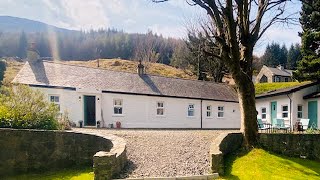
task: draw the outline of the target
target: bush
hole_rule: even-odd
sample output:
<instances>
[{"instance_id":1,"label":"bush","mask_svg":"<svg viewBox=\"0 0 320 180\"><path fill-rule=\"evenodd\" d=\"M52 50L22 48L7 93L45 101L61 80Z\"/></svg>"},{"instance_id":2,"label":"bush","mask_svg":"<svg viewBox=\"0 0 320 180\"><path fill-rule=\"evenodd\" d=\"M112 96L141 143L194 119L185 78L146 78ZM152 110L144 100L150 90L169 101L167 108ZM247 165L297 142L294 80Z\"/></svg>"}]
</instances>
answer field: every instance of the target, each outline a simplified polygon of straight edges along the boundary
<instances>
[{"instance_id":1,"label":"bush","mask_svg":"<svg viewBox=\"0 0 320 180\"><path fill-rule=\"evenodd\" d=\"M5 87L1 89L0 100L0 127L6 128L29 129L45 129L49 130L54 129L58 129L58 120L57 122L58 108L54 104L50 103L44 98L44 94L37 90L31 90L28 86L22 85L18 85L13 87Z\"/></svg>"}]
</instances>

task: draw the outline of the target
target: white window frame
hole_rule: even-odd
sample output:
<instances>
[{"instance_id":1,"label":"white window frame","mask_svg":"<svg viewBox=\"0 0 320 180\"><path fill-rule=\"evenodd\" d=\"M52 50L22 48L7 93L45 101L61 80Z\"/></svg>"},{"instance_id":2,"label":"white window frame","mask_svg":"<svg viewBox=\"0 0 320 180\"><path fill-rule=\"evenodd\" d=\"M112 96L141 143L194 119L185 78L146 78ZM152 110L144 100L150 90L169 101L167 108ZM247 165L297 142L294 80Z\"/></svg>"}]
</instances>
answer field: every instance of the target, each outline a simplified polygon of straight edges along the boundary
<instances>
[{"instance_id":1,"label":"white window frame","mask_svg":"<svg viewBox=\"0 0 320 180\"><path fill-rule=\"evenodd\" d=\"M194 117L195 115L195 104L191 103L189 105L188 103L187 116L190 117ZM192 112L192 115L189 114L189 112ZM194 107L189 107L192 106Z\"/></svg>"},{"instance_id":2,"label":"white window frame","mask_svg":"<svg viewBox=\"0 0 320 180\"><path fill-rule=\"evenodd\" d=\"M224 110L225 110L224 106L220 105L217 107L218 112L217 110L217 118L224 118ZM222 113L222 116L218 115L221 113ZM222 108L222 109L221 110L221 108Z\"/></svg>"},{"instance_id":3,"label":"white window frame","mask_svg":"<svg viewBox=\"0 0 320 180\"><path fill-rule=\"evenodd\" d=\"M123 99L114 99L113 102L113 115L116 116L122 116L124 114L123 109L124 109L123 106ZM115 108L121 108L121 113L115 113ZM117 106L116 101L120 101L121 102L119 106L118 104Z\"/></svg>"},{"instance_id":4,"label":"white window frame","mask_svg":"<svg viewBox=\"0 0 320 180\"><path fill-rule=\"evenodd\" d=\"M156 104L156 116L165 116L165 103L162 101L157 101ZM158 114L159 111L157 110L162 110L162 114ZM162 103L162 107L158 105L160 104L158 103Z\"/></svg>"},{"instance_id":5,"label":"white window frame","mask_svg":"<svg viewBox=\"0 0 320 180\"><path fill-rule=\"evenodd\" d=\"M264 120L266 119L267 115L267 111L266 107L261 107L261 119L265 119ZM265 112L263 112L263 109L265 109ZM265 118L263 117L264 115L265 117Z\"/></svg>"},{"instance_id":6,"label":"white window frame","mask_svg":"<svg viewBox=\"0 0 320 180\"><path fill-rule=\"evenodd\" d=\"M303 118L303 105L302 104L298 104L297 107L297 118ZM301 111L299 111L299 105L301 107ZM302 117L299 117L299 113L301 116Z\"/></svg>"},{"instance_id":7,"label":"white window frame","mask_svg":"<svg viewBox=\"0 0 320 180\"><path fill-rule=\"evenodd\" d=\"M50 94L48 95L49 97L49 102L55 104L57 107L58 105L59 112L61 112L61 108L60 95L56 94ZM54 97L54 100L52 101L51 102L51 97ZM58 101L56 101L55 97L58 97Z\"/></svg>"},{"instance_id":8,"label":"white window frame","mask_svg":"<svg viewBox=\"0 0 320 180\"><path fill-rule=\"evenodd\" d=\"M212 118L212 106L211 105L207 105L206 108L206 117L208 118ZM209 110L208 108L209 106Z\"/></svg>"},{"instance_id":9,"label":"white window frame","mask_svg":"<svg viewBox=\"0 0 320 180\"><path fill-rule=\"evenodd\" d=\"M281 117L284 118L288 118L289 116L289 106L287 105L282 105L281 108ZM286 106L287 107L287 111L285 111L282 109ZM285 113L287 117L284 117L284 115Z\"/></svg>"}]
</instances>

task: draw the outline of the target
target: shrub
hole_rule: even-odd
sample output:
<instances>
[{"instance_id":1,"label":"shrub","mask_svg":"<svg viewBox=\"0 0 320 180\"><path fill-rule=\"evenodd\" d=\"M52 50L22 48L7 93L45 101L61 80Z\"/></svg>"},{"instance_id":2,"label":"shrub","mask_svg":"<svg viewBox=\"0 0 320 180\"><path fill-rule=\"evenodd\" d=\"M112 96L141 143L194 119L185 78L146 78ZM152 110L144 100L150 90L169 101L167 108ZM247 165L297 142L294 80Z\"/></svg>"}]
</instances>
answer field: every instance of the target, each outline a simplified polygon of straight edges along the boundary
<instances>
[{"instance_id":1,"label":"shrub","mask_svg":"<svg viewBox=\"0 0 320 180\"><path fill-rule=\"evenodd\" d=\"M0 85L1 87L4 76L4 73L6 69L6 62L4 60L0 60Z\"/></svg>"},{"instance_id":2,"label":"shrub","mask_svg":"<svg viewBox=\"0 0 320 180\"><path fill-rule=\"evenodd\" d=\"M5 87L1 89L0 100L0 127L8 128L27 129L58 129L58 120L57 122L58 108L54 104L50 103L44 98L44 94L37 90L33 90L27 86L23 85L18 85L13 87Z\"/></svg>"}]
</instances>

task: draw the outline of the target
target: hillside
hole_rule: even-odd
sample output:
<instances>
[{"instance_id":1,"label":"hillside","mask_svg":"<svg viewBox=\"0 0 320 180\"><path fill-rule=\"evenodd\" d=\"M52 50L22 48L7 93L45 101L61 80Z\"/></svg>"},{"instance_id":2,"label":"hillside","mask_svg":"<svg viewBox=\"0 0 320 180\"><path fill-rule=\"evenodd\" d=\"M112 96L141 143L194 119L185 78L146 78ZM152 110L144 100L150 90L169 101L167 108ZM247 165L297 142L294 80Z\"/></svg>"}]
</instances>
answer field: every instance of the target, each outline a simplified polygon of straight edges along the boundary
<instances>
[{"instance_id":1,"label":"hillside","mask_svg":"<svg viewBox=\"0 0 320 180\"><path fill-rule=\"evenodd\" d=\"M0 16L0 31L3 32L22 32L20 31L29 32L47 32L49 28L50 29L55 31L68 32L72 32L72 30L65 29L56 27L42 22L31 20L23 18L7 16Z\"/></svg>"},{"instance_id":2,"label":"hillside","mask_svg":"<svg viewBox=\"0 0 320 180\"><path fill-rule=\"evenodd\" d=\"M192 73L190 72L175 68L174 67L158 63L149 63L146 67L146 71L148 74L157 75L176 78L191 79L196 79L196 76L192 75ZM136 73L137 71L137 66L138 62L134 61L125 60L119 59L100 59L99 62L100 66L99 68L112 70L119 71L123 71L127 72ZM7 68L5 72L3 83L5 85L9 85L16 75L22 67L24 63L12 60L8 60L7 63ZM59 61L62 63L82 66L91 67L97 68L97 60L91 60L89 61Z\"/></svg>"}]
</instances>

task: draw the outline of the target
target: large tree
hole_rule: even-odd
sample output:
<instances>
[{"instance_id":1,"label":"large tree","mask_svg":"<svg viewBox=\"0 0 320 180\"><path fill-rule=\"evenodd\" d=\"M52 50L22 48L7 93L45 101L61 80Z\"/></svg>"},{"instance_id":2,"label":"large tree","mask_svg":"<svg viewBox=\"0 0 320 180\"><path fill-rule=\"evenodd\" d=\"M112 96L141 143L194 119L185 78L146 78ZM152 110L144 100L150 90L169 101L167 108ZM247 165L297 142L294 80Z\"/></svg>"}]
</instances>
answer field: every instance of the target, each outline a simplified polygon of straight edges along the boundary
<instances>
[{"instance_id":1,"label":"large tree","mask_svg":"<svg viewBox=\"0 0 320 180\"><path fill-rule=\"evenodd\" d=\"M255 145L257 141L257 114L255 104L255 92L254 85L252 81L253 70L252 66L253 58L253 49L256 43L259 39L270 26L277 22L283 22L284 20L288 20L285 16L285 5L288 0L203 0L189 0L188 3L192 5L197 5L204 9L210 18L215 27L210 29L209 30L208 36L214 40L220 50L219 54L211 54L224 62L228 68L235 82L236 89L238 94L241 114L241 129L244 134L244 142L246 147L250 147ZM152 0L155 2L163 2L169 0ZM263 18L265 15L267 18Z\"/></svg>"},{"instance_id":2,"label":"large tree","mask_svg":"<svg viewBox=\"0 0 320 180\"><path fill-rule=\"evenodd\" d=\"M300 22L301 23L303 32L300 34L302 39L302 43L301 50L303 58L298 64L297 71L294 72L294 77L300 81L307 80L320 80L320 0L311 0L309 1L303 1Z\"/></svg>"},{"instance_id":3,"label":"large tree","mask_svg":"<svg viewBox=\"0 0 320 180\"><path fill-rule=\"evenodd\" d=\"M292 44L289 49L287 57L287 64L286 66L287 68L292 70L297 68L297 64L301 59L302 58L300 50L300 45L298 44Z\"/></svg>"}]
</instances>

